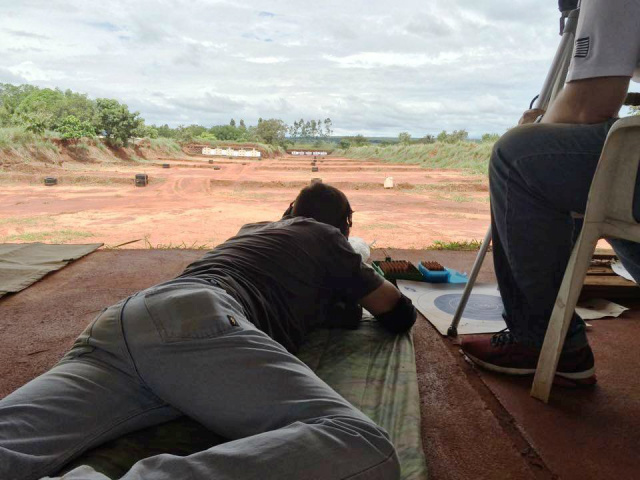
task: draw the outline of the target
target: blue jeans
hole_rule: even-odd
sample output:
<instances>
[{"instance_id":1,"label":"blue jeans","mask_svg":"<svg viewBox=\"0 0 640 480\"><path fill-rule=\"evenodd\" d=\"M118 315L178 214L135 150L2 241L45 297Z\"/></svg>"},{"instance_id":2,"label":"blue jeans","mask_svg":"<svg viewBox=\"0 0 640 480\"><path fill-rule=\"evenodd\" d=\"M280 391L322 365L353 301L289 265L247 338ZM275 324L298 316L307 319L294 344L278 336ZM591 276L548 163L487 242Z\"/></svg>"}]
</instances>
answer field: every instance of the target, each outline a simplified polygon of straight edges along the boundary
<instances>
[{"instance_id":1,"label":"blue jeans","mask_svg":"<svg viewBox=\"0 0 640 480\"><path fill-rule=\"evenodd\" d=\"M536 349L541 348L555 300L581 223L574 221L573 213L584 214L590 185L608 132L615 120L595 125L544 124L523 125L507 132L495 145L490 162L490 183L493 249L495 269L505 310L504 315L509 329L519 342ZM619 240L611 240L612 246L636 281L640 281L640 244ZM578 349L588 344L583 321L575 314L564 346L565 350ZM635 194L634 214L640 218L640 195Z\"/></svg>"},{"instance_id":2,"label":"blue jeans","mask_svg":"<svg viewBox=\"0 0 640 480\"><path fill-rule=\"evenodd\" d=\"M73 348L55 367L0 401L0 479L33 479L52 474L81 452L129 432L186 415L231 441L185 457L162 454L136 463L122 479L303 479L398 479L399 469L396 453L385 431L341 397L295 357L247 320L240 305L223 290L204 282L184 279L153 287L103 311L75 342ZM71 471L68 478L105 479L102 475L85 466Z\"/></svg>"}]
</instances>

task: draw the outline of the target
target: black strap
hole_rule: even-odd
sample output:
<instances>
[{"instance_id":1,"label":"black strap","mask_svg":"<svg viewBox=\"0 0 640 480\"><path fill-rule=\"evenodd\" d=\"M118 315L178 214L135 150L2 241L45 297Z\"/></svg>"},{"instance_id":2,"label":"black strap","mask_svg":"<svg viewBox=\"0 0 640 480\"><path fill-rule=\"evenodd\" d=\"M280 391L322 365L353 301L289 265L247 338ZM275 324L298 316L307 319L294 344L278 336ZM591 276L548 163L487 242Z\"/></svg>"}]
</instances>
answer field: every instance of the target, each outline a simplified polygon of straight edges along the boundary
<instances>
[{"instance_id":1,"label":"black strap","mask_svg":"<svg viewBox=\"0 0 640 480\"><path fill-rule=\"evenodd\" d=\"M558 5L561 12L572 10L575 10L578 6L579 0L559 0Z\"/></svg>"}]
</instances>

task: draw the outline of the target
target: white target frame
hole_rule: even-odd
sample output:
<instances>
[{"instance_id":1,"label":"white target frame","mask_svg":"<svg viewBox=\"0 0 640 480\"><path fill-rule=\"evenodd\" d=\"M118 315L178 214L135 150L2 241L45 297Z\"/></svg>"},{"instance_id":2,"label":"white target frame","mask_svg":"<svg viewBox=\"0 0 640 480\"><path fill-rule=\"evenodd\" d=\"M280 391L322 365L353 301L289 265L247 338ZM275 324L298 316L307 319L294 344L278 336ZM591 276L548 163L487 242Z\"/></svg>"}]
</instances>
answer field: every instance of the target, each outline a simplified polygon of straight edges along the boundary
<instances>
[{"instance_id":1,"label":"white target frame","mask_svg":"<svg viewBox=\"0 0 640 480\"><path fill-rule=\"evenodd\" d=\"M431 283L398 280L397 284L401 292L412 300L413 304L442 335L447 335L447 330L450 325L457 305L464 290L465 284ZM471 294L458 328L458 334L463 335L467 334L494 333L507 327L502 316L503 307L501 298L496 284L476 284Z\"/></svg>"}]
</instances>

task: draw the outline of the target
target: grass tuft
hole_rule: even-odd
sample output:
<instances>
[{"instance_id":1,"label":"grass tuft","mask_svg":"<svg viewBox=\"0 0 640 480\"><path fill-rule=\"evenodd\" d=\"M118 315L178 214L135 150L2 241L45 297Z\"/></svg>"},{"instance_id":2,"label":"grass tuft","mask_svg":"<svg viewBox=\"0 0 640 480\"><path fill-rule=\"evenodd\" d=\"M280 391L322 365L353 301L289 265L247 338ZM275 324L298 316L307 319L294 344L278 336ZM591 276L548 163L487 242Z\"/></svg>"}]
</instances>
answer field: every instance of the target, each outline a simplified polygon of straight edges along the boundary
<instances>
[{"instance_id":1,"label":"grass tuft","mask_svg":"<svg viewBox=\"0 0 640 480\"><path fill-rule=\"evenodd\" d=\"M153 139L151 138L148 139L152 148L155 149L170 153L180 153L181 151L180 145L174 140L170 138L162 137Z\"/></svg>"},{"instance_id":2,"label":"grass tuft","mask_svg":"<svg viewBox=\"0 0 640 480\"><path fill-rule=\"evenodd\" d=\"M376 146L372 145L357 147L351 147L345 150L335 150L333 154L355 159L365 159L376 158L389 163L417 164L429 169L463 169L472 173L487 174L489 159L493 146L493 142L487 142L478 143L474 142L442 143L405 145L395 144L384 146Z\"/></svg>"},{"instance_id":3,"label":"grass tuft","mask_svg":"<svg viewBox=\"0 0 640 480\"><path fill-rule=\"evenodd\" d=\"M30 232L19 234L11 235L4 238L2 242L43 242L45 241L51 243L66 243L72 240L81 238L94 237L93 233L84 231L64 230L58 230L60 231L46 232Z\"/></svg>"},{"instance_id":4,"label":"grass tuft","mask_svg":"<svg viewBox=\"0 0 640 480\"><path fill-rule=\"evenodd\" d=\"M431 246L427 247L427 249L434 250L467 251L476 251L480 249L482 242L474 239L469 241L452 241L448 242L436 240Z\"/></svg>"},{"instance_id":5,"label":"grass tuft","mask_svg":"<svg viewBox=\"0 0 640 480\"><path fill-rule=\"evenodd\" d=\"M184 241L180 243L175 244L171 242L167 244L152 244L149 240L149 235L145 235L144 239L145 248L150 249L161 249L165 250L170 249L189 250L193 249L198 250L208 250L214 247L208 244L204 243L199 243L195 240L192 244L188 244Z\"/></svg>"}]
</instances>

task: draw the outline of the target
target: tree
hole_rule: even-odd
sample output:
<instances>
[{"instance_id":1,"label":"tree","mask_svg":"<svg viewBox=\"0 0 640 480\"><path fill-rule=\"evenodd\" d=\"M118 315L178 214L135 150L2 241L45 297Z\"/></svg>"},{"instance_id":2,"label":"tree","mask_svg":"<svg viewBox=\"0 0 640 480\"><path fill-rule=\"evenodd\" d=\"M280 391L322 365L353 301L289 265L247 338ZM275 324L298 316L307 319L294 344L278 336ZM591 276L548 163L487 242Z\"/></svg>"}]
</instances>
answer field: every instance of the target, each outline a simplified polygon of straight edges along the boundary
<instances>
[{"instance_id":1,"label":"tree","mask_svg":"<svg viewBox=\"0 0 640 480\"><path fill-rule=\"evenodd\" d=\"M219 126L214 126L208 131L213 134L218 140L229 141L235 141L240 140L244 133L243 131L231 125L217 125Z\"/></svg>"},{"instance_id":2,"label":"tree","mask_svg":"<svg viewBox=\"0 0 640 480\"><path fill-rule=\"evenodd\" d=\"M114 146L127 145L129 140L137 129L144 123L143 119L139 117L139 112L129 112L127 105L119 103L117 100L104 98L96 99L98 123L98 129L104 133L108 142Z\"/></svg>"},{"instance_id":3,"label":"tree","mask_svg":"<svg viewBox=\"0 0 640 480\"><path fill-rule=\"evenodd\" d=\"M407 145L411 143L411 135L407 132L402 132L398 135L398 139L399 143L404 144L402 145Z\"/></svg>"},{"instance_id":4,"label":"tree","mask_svg":"<svg viewBox=\"0 0 640 480\"><path fill-rule=\"evenodd\" d=\"M63 139L77 139L85 137L95 137L95 128L90 122L82 121L73 115L69 115L62 120L56 130L61 134Z\"/></svg>"},{"instance_id":5,"label":"tree","mask_svg":"<svg viewBox=\"0 0 640 480\"><path fill-rule=\"evenodd\" d=\"M437 139L438 142L447 143L455 143L469 140L468 139L468 132L463 129L459 130L455 130L449 134L444 130L438 134Z\"/></svg>"},{"instance_id":6,"label":"tree","mask_svg":"<svg viewBox=\"0 0 640 480\"><path fill-rule=\"evenodd\" d=\"M339 148L344 150L348 149L351 145L351 144L346 138L342 138L338 143Z\"/></svg>"},{"instance_id":7,"label":"tree","mask_svg":"<svg viewBox=\"0 0 640 480\"><path fill-rule=\"evenodd\" d=\"M332 122L330 118L326 118L324 121L324 128L325 132L324 135L325 137L329 137L332 135L333 131L332 126Z\"/></svg>"},{"instance_id":8,"label":"tree","mask_svg":"<svg viewBox=\"0 0 640 480\"><path fill-rule=\"evenodd\" d=\"M14 125L20 122L16 114L17 108L28 95L37 90L37 87L29 85L22 85L16 86L9 84L4 84L0 83L0 127Z\"/></svg>"},{"instance_id":9,"label":"tree","mask_svg":"<svg viewBox=\"0 0 640 480\"><path fill-rule=\"evenodd\" d=\"M351 144L357 146L362 146L370 144L366 137L360 134L359 134L353 137L348 137Z\"/></svg>"},{"instance_id":10,"label":"tree","mask_svg":"<svg viewBox=\"0 0 640 480\"><path fill-rule=\"evenodd\" d=\"M26 124L30 128L37 124L40 131L41 125L46 130L54 129L57 123L56 112L60 110L60 105L64 100L64 95L60 90L45 89L37 89L33 91L23 99L15 110L14 115L19 119L20 123Z\"/></svg>"},{"instance_id":11,"label":"tree","mask_svg":"<svg viewBox=\"0 0 640 480\"><path fill-rule=\"evenodd\" d=\"M239 123L239 128L243 130L247 130L245 129L247 128L243 119L241 119Z\"/></svg>"},{"instance_id":12,"label":"tree","mask_svg":"<svg viewBox=\"0 0 640 480\"><path fill-rule=\"evenodd\" d=\"M44 134L48 127L50 123L50 116L39 112L34 112L22 116L23 124L25 125L25 129L30 132L35 134L40 135Z\"/></svg>"},{"instance_id":13,"label":"tree","mask_svg":"<svg viewBox=\"0 0 640 480\"><path fill-rule=\"evenodd\" d=\"M166 124L159 126L153 126L156 130L159 137L172 138L176 138L177 136L177 129L173 129L171 128Z\"/></svg>"},{"instance_id":14,"label":"tree","mask_svg":"<svg viewBox=\"0 0 640 480\"><path fill-rule=\"evenodd\" d=\"M274 145L283 145L288 131L288 127L281 119L260 120L256 128L256 135L266 143Z\"/></svg>"},{"instance_id":15,"label":"tree","mask_svg":"<svg viewBox=\"0 0 640 480\"><path fill-rule=\"evenodd\" d=\"M236 127L236 123L234 119L232 117L229 124L229 125L235 128Z\"/></svg>"},{"instance_id":16,"label":"tree","mask_svg":"<svg viewBox=\"0 0 640 480\"><path fill-rule=\"evenodd\" d=\"M217 141L218 139L215 135L209 132L205 132L192 139L196 141L199 142L211 143Z\"/></svg>"},{"instance_id":17,"label":"tree","mask_svg":"<svg viewBox=\"0 0 640 480\"><path fill-rule=\"evenodd\" d=\"M289 129L289 136L294 139L294 140L298 138L299 130L299 124L297 119Z\"/></svg>"},{"instance_id":18,"label":"tree","mask_svg":"<svg viewBox=\"0 0 640 480\"><path fill-rule=\"evenodd\" d=\"M140 124L135 130L131 132L131 137L144 138L158 138L158 131L155 127L151 126L144 125L144 123L140 123Z\"/></svg>"},{"instance_id":19,"label":"tree","mask_svg":"<svg viewBox=\"0 0 640 480\"><path fill-rule=\"evenodd\" d=\"M500 135L496 133L486 133L482 135L481 140L483 142L491 143L495 143L500 137Z\"/></svg>"},{"instance_id":20,"label":"tree","mask_svg":"<svg viewBox=\"0 0 640 480\"><path fill-rule=\"evenodd\" d=\"M421 139L421 143L430 144L435 143L436 139L433 135L429 134L427 134Z\"/></svg>"},{"instance_id":21,"label":"tree","mask_svg":"<svg viewBox=\"0 0 640 480\"><path fill-rule=\"evenodd\" d=\"M195 138L207 132L206 128L200 125L193 124L188 126L181 125L177 127L175 137L178 142L187 143L194 141Z\"/></svg>"},{"instance_id":22,"label":"tree","mask_svg":"<svg viewBox=\"0 0 640 480\"><path fill-rule=\"evenodd\" d=\"M87 122L96 125L97 116L96 102L88 98L86 94L79 94L67 89L64 93L64 95L60 102L56 105L57 109L54 113L57 122L62 122L67 116L74 116L82 122Z\"/></svg>"}]
</instances>

